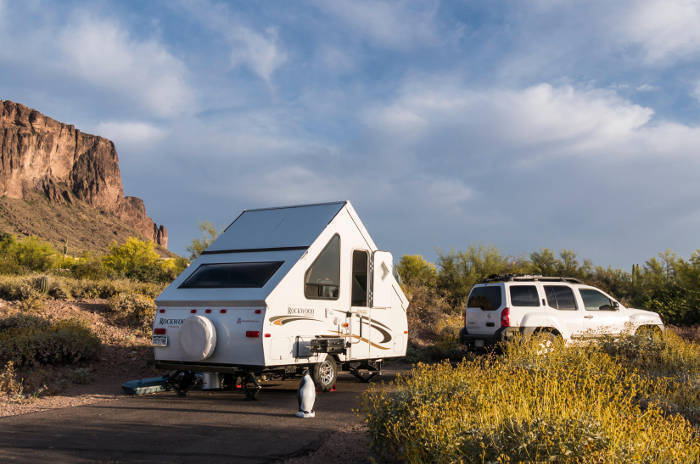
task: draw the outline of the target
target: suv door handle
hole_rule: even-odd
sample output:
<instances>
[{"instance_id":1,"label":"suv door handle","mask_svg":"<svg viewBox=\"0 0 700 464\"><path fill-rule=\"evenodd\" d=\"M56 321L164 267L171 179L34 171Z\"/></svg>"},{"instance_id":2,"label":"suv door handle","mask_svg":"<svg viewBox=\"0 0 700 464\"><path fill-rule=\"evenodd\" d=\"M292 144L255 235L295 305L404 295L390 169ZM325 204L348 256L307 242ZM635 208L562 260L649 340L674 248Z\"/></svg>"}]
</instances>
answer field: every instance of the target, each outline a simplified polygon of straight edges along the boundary
<instances>
[{"instance_id":1,"label":"suv door handle","mask_svg":"<svg viewBox=\"0 0 700 464\"><path fill-rule=\"evenodd\" d=\"M595 316L591 315L585 315L584 318L589 319L591 319Z\"/></svg>"}]
</instances>

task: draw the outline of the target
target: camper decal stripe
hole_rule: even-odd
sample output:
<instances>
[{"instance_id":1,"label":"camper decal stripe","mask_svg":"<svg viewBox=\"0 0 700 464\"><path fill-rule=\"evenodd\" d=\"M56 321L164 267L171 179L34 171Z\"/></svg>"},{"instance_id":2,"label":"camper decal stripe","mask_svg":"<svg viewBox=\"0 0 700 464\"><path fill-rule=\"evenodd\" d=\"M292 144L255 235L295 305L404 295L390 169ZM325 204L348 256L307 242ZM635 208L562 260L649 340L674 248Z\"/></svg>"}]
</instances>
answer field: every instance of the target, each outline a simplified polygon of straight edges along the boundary
<instances>
[{"instance_id":1,"label":"camper decal stripe","mask_svg":"<svg viewBox=\"0 0 700 464\"><path fill-rule=\"evenodd\" d=\"M361 341L367 343L371 346L382 350L389 350L390 348L379 345L365 338L355 334L345 334L339 331L329 331L332 333L344 336L352 337Z\"/></svg>"},{"instance_id":2,"label":"camper decal stripe","mask_svg":"<svg viewBox=\"0 0 700 464\"><path fill-rule=\"evenodd\" d=\"M284 325L288 323L297 321L301 320L306 321L310 321L323 322L323 321L315 318L302 316L298 316L275 316L270 318L269 320L272 324L277 325Z\"/></svg>"},{"instance_id":3,"label":"camper decal stripe","mask_svg":"<svg viewBox=\"0 0 700 464\"><path fill-rule=\"evenodd\" d=\"M390 334L385 330L384 329L374 325L370 326L376 330L377 330L382 334L383 338L381 342L379 343L384 343L389 342L392 338Z\"/></svg>"},{"instance_id":4,"label":"camper decal stripe","mask_svg":"<svg viewBox=\"0 0 700 464\"><path fill-rule=\"evenodd\" d=\"M377 325L382 327L390 331L392 329L391 328L384 324L376 320L372 320L369 318L365 316L361 316L360 318L364 321L373 325Z\"/></svg>"}]
</instances>

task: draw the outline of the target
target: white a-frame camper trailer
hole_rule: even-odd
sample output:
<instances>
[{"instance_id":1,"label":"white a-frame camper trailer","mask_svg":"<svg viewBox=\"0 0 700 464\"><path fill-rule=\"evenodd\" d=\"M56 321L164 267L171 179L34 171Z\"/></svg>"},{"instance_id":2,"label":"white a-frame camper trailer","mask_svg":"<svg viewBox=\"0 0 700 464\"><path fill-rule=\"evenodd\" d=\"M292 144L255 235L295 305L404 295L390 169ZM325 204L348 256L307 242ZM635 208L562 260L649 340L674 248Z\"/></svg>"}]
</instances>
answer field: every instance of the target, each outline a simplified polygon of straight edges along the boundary
<instances>
[{"instance_id":1,"label":"white a-frame camper trailer","mask_svg":"<svg viewBox=\"0 0 700 464\"><path fill-rule=\"evenodd\" d=\"M153 339L156 366L177 372L176 388L186 389L197 372L214 384L245 385L249 396L258 391L260 378L296 376L306 368L310 368L318 389L327 390L334 386L338 370L345 368L360 378L379 372L383 359L405 356L407 341L407 300L393 274L392 254L378 249L350 203L342 202L246 210L158 297Z\"/></svg>"}]
</instances>

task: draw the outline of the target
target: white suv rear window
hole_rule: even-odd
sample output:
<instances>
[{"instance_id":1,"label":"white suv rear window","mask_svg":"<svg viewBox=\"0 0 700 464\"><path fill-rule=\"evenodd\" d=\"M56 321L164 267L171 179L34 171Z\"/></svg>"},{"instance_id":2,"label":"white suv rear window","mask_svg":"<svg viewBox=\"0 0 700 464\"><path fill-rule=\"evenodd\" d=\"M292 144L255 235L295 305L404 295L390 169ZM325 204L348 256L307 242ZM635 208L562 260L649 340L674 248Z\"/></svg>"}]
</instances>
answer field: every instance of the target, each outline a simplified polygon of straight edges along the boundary
<instances>
[{"instance_id":1,"label":"white suv rear window","mask_svg":"<svg viewBox=\"0 0 700 464\"><path fill-rule=\"evenodd\" d=\"M578 310L573 292L571 288L564 286L551 286L545 285L544 287L547 299L548 305L553 308L561 310Z\"/></svg>"},{"instance_id":2,"label":"white suv rear window","mask_svg":"<svg viewBox=\"0 0 700 464\"><path fill-rule=\"evenodd\" d=\"M509 290L510 292L510 301L512 306L521 306L536 307L540 306L539 297L536 286L532 285L511 285Z\"/></svg>"},{"instance_id":3,"label":"white suv rear window","mask_svg":"<svg viewBox=\"0 0 700 464\"><path fill-rule=\"evenodd\" d=\"M482 310L491 311L500 308L502 300L501 291L501 286L483 286L479 287L474 287L471 292L466 306L474 308L481 308Z\"/></svg>"}]
</instances>

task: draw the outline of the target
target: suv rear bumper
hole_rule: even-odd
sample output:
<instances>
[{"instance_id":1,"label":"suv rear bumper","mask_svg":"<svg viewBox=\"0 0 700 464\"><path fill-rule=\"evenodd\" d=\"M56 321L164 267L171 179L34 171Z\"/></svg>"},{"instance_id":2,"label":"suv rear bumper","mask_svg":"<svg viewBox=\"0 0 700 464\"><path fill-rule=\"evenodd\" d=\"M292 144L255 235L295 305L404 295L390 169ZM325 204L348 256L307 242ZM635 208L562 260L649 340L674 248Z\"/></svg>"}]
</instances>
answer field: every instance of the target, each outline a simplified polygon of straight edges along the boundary
<instances>
[{"instance_id":1,"label":"suv rear bumper","mask_svg":"<svg viewBox=\"0 0 700 464\"><path fill-rule=\"evenodd\" d=\"M492 334L470 334L464 327L460 331L460 342L467 345L475 344L477 340L482 340L485 346L491 346L501 342L504 342L512 339L517 334L522 334L523 332L521 328L517 327L501 327Z\"/></svg>"}]
</instances>

